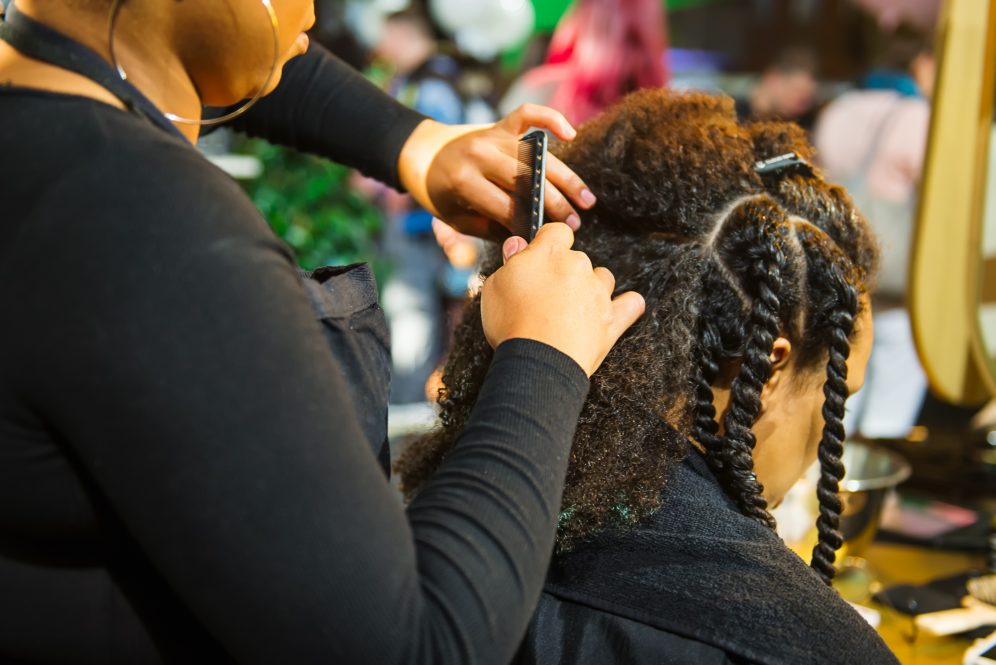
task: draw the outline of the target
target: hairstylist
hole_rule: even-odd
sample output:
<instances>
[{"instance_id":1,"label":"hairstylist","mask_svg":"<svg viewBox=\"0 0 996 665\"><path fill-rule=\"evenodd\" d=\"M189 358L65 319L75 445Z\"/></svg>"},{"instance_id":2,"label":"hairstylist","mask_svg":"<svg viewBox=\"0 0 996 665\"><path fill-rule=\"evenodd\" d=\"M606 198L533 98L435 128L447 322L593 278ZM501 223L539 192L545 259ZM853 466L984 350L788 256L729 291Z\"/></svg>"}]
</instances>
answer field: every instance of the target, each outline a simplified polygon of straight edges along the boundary
<instances>
[{"instance_id":1,"label":"hairstylist","mask_svg":"<svg viewBox=\"0 0 996 665\"><path fill-rule=\"evenodd\" d=\"M41 663L389 663L412 662L505 663L513 655L539 593L550 551L569 445L590 376L619 334L643 311L639 295L612 297L613 277L572 250L569 226L551 223L528 249L519 238L505 243L509 262L484 285L484 327L496 351L469 424L435 479L405 513L377 467L387 393L379 313L369 275L360 269L324 270L306 281L240 189L193 150L203 105L222 106L277 90L235 121L245 131L334 158L409 190L425 205L466 231L486 232L488 219L507 221L517 134L532 124L567 138L574 132L557 113L525 108L489 129L444 128L406 111L318 48L282 67L308 48L302 32L314 20L311 0L126 0L18 0L0 34L0 305L5 316L0 331L0 661ZM584 206L581 181L558 162L551 170L549 217L569 221L570 199Z\"/></svg>"}]
</instances>

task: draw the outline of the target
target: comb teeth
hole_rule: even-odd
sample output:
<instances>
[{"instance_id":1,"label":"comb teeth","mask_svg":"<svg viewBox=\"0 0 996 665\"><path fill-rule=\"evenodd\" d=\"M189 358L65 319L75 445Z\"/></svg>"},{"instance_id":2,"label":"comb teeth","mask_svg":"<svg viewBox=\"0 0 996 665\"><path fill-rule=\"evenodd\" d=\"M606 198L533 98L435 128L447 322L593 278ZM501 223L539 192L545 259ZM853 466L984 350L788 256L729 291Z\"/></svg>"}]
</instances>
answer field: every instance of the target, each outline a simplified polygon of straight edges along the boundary
<instances>
[{"instance_id":1,"label":"comb teeth","mask_svg":"<svg viewBox=\"0 0 996 665\"><path fill-rule=\"evenodd\" d=\"M517 168L515 177L513 222L510 231L531 241L542 224L544 199L546 136L542 131L534 131L523 137L519 142L517 154Z\"/></svg>"},{"instance_id":2,"label":"comb teeth","mask_svg":"<svg viewBox=\"0 0 996 665\"><path fill-rule=\"evenodd\" d=\"M518 142L517 159L517 165L515 178L513 222L511 230L513 234L528 239L531 226L532 215L533 181L533 166L536 159L537 144L524 138Z\"/></svg>"}]
</instances>

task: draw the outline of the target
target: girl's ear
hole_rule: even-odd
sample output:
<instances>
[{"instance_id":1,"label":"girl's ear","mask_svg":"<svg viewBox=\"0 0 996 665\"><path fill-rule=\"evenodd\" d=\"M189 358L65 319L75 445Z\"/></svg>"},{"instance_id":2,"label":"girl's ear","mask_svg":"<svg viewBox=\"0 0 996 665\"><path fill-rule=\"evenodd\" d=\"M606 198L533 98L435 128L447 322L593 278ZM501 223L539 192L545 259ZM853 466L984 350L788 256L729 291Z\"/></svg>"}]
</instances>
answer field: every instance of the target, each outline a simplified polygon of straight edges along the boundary
<instances>
[{"instance_id":1,"label":"girl's ear","mask_svg":"<svg viewBox=\"0 0 996 665\"><path fill-rule=\"evenodd\" d=\"M794 349L792 344L787 338L781 337L777 337L773 344L772 351L769 357L771 364L771 376L764 388L764 392L780 391L783 385L789 381L789 368L792 363Z\"/></svg>"}]
</instances>

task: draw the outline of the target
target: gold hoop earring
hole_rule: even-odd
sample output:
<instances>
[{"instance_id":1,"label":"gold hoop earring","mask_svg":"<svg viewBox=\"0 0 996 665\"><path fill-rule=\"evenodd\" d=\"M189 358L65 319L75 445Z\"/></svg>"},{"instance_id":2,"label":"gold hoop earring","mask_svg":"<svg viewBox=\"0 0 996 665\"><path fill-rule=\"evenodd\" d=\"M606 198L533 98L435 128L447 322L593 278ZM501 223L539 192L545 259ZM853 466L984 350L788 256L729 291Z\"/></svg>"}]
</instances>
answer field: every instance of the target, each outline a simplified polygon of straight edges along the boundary
<instances>
[{"instance_id":1,"label":"gold hoop earring","mask_svg":"<svg viewBox=\"0 0 996 665\"><path fill-rule=\"evenodd\" d=\"M239 108L220 117L205 119L186 118L164 111L163 115L172 122L177 123L202 126L208 126L220 124L240 116L256 103L264 94L275 74L278 66L280 52L279 43L278 20L270 0L260 0L267 13L272 33L274 55L270 70L265 80L256 93ZM108 22L108 43L110 58L115 69L122 80L127 81L129 77L117 60L114 43L114 33L119 12L124 0L114 0Z\"/></svg>"}]
</instances>

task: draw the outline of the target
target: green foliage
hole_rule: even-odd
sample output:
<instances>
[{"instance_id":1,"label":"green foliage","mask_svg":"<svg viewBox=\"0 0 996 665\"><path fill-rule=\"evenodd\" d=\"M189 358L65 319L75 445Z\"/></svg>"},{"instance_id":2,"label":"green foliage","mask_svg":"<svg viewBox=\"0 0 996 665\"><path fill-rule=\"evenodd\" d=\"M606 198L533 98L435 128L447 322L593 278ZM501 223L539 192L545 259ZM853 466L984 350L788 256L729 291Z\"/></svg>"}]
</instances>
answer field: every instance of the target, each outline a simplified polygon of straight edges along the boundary
<instances>
[{"instance_id":1,"label":"green foliage","mask_svg":"<svg viewBox=\"0 0 996 665\"><path fill-rule=\"evenodd\" d=\"M329 161L270 144L264 141L246 139L236 148L237 152L257 157L263 164L261 177L243 182L245 190L276 233L294 249L302 268L309 269L327 265L341 265L362 261L370 262L378 269L376 241L382 226L381 213L374 205L351 190L348 183L350 169Z\"/></svg>"}]
</instances>

